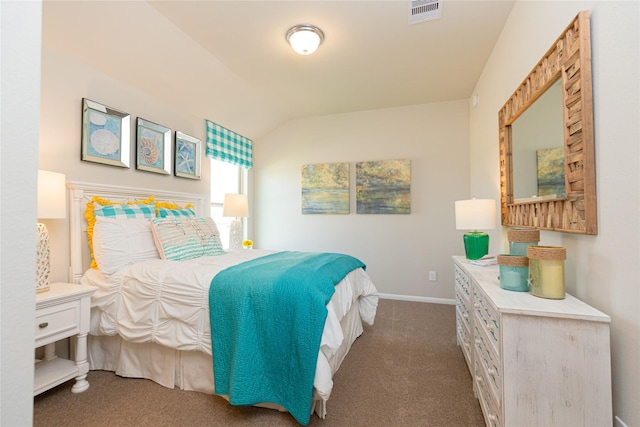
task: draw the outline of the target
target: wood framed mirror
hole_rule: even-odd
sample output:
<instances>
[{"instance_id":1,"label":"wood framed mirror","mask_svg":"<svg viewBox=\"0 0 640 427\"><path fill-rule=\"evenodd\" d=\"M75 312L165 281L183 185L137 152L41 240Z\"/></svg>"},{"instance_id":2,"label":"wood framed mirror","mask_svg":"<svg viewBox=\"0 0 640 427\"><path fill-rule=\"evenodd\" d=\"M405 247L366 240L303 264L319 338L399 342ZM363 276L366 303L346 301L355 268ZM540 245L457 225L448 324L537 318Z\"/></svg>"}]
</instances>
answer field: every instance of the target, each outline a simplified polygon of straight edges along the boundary
<instances>
[{"instance_id":1,"label":"wood framed mirror","mask_svg":"<svg viewBox=\"0 0 640 427\"><path fill-rule=\"evenodd\" d=\"M593 115L590 32L590 20L589 11L581 11L546 53L512 95L498 113L499 129L500 167L501 221L503 226L527 227L548 230L595 235L597 231ZM561 101L563 142L559 142L559 164L564 166L563 174L564 186L549 195L541 194L542 178L545 174L533 152L538 151L538 157L548 141L543 141L540 150L529 149L537 179L537 190L534 194L514 195L514 178L523 168L519 166L514 167L513 154L518 142L513 139L513 123L534 105L552 87L559 87Z\"/></svg>"}]
</instances>

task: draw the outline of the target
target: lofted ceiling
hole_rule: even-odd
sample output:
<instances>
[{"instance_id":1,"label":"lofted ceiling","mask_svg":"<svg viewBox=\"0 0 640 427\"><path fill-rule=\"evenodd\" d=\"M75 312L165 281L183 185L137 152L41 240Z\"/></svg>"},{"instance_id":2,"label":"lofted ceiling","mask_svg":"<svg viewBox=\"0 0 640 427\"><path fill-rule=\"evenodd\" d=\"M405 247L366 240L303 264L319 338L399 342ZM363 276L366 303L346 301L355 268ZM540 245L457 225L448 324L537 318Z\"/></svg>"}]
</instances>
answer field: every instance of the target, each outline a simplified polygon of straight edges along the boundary
<instances>
[{"instance_id":1,"label":"lofted ceiling","mask_svg":"<svg viewBox=\"0 0 640 427\"><path fill-rule=\"evenodd\" d=\"M332 114L469 98L508 16L515 0L441 0L442 19L409 25L409 0L294 1L170 1L45 1L43 8L43 47L63 54L195 115L212 119L252 138L257 138L291 118ZM292 25L308 23L321 27L326 38L315 54L306 57L295 54L285 41L285 33Z\"/></svg>"}]
</instances>

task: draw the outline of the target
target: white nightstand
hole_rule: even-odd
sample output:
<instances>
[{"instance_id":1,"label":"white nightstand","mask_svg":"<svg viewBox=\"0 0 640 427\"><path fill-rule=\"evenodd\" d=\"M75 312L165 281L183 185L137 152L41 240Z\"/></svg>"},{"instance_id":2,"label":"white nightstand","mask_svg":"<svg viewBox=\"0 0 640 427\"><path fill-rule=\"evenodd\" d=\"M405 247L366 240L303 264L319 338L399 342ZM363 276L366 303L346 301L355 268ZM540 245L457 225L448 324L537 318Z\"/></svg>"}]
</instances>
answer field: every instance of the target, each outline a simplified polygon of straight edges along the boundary
<instances>
[{"instance_id":1,"label":"white nightstand","mask_svg":"<svg viewBox=\"0 0 640 427\"><path fill-rule=\"evenodd\" d=\"M52 283L48 292L36 294L35 349L45 345L45 353L42 360L36 360L34 382L34 396L73 378L77 380L72 388L72 392L79 393L89 388L89 384L86 379L89 368L87 357L87 335L89 330L90 316L90 298L97 288L83 285L67 283ZM75 349L75 361L63 359L56 356L55 351L55 341L76 336Z\"/></svg>"}]
</instances>

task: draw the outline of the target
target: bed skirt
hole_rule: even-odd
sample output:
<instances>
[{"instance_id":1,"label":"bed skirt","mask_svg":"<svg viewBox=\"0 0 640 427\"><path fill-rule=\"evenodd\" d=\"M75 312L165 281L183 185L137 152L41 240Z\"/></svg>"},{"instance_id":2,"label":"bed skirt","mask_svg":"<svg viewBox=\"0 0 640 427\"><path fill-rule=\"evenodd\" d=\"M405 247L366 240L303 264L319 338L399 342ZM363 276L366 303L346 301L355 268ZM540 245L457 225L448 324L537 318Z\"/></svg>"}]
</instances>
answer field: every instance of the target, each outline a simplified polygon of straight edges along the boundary
<instances>
[{"instance_id":1,"label":"bed skirt","mask_svg":"<svg viewBox=\"0 0 640 427\"><path fill-rule=\"evenodd\" d=\"M156 343L132 343L124 340L119 336L100 336L88 335L88 352L90 369L113 371L118 375L124 377L149 379L165 387L214 394L213 362L210 355L196 351L183 351L172 349ZM332 377L337 371L356 338L363 333L362 321L359 312L359 299L340 322L343 331L344 339L339 348L329 359ZM321 396L315 388L311 410L321 418L325 417L328 396ZM281 406L270 403L256 405L285 411Z\"/></svg>"}]
</instances>

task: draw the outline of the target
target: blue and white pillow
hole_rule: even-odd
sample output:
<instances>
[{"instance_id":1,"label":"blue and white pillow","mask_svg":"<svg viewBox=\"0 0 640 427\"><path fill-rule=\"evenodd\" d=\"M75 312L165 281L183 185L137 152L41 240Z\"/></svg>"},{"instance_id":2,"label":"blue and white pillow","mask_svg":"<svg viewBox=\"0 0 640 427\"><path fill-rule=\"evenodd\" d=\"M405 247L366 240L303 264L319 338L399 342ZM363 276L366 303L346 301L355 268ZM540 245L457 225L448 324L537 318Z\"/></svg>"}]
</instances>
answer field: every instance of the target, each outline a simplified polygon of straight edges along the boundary
<instances>
[{"instance_id":1,"label":"blue and white pillow","mask_svg":"<svg viewBox=\"0 0 640 427\"><path fill-rule=\"evenodd\" d=\"M225 252L222 247L219 236L219 232L215 223L211 218L177 218L154 218L151 220L154 239L161 258L178 261L183 261L206 256L212 256L224 254Z\"/></svg>"},{"instance_id":2,"label":"blue and white pillow","mask_svg":"<svg viewBox=\"0 0 640 427\"><path fill-rule=\"evenodd\" d=\"M102 205L94 201L94 215L110 218L129 219L145 219L154 218L156 215L155 203L143 204L132 204L124 203L118 204Z\"/></svg>"},{"instance_id":3,"label":"blue and white pillow","mask_svg":"<svg viewBox=\"0 0 640 427\"><path fill-rule=\"evenodd\" d=\"M188 208L174 209L161 207L157 209L158 216L156 217L161 218L196 218L196 213L192 208Z\"/></svg>"}]
</instances>

